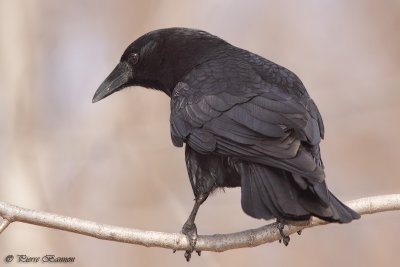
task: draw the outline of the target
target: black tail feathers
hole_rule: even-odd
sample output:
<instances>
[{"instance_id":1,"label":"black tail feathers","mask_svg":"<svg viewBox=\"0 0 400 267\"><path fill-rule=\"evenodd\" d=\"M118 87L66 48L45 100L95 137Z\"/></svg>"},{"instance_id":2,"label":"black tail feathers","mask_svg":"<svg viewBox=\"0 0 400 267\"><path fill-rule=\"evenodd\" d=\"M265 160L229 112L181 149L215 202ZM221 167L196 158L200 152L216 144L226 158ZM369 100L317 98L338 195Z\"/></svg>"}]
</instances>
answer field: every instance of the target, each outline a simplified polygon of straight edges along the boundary
<instances>
[{"instance_id":1,"label":"black tail feathers","mask_svg":"<svg viewBox=\"0 0 400 267\"><path fill-rule=\"evenodd\" d=\"M303 178L299 176L294 177L290 172L283 170L262 165L250 163L244 163L241 169L242 207L245 213L256 218L262 218L268 220L274 218L285 221L286 220L300 221L309 219L312 215L330 222L347 223L361 216L338 200L327 188L325 182L314 184L309 183Z\"/></svg>"}]
</instances>

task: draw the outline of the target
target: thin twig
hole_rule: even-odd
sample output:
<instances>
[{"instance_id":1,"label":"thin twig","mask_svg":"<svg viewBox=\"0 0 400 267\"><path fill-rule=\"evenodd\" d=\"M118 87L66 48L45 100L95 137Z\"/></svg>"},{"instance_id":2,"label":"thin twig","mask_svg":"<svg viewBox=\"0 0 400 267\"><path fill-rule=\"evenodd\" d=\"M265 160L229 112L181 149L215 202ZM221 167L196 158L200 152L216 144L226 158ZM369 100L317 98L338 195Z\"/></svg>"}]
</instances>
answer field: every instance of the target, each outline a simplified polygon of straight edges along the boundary
<instances>
[{"instance_id":1,"label":"thin twig","mask_svg":"<svg viewBox=\"0 0 400 267\"><path fill-rule=\"evenodd\" d=\"M0 232L6 228L10 223L15 221L27 223L45 227L57 229L94 237L101 239L129 243L151 247L161 247L176 250L187 250L189 245L185 236L179 233L169 233L141 230L108 225L76 218L63 216L56 214L22 208L2 202L0 202L0 216L5 218L0 227ZM230 234L200 235L196 244L196 250L203 251L213 251L220 252L232 249L257 246L262 244L280 240L281 236L274 222L268 225L258 228ZM364 198L348 202L347 205L360 214L370 214L387 211L400 210L400 194L386 195ZM284 228L284 234L290 235L304 229L328 223L313 217L306 224L299 226L290 225Z\"/></svg>"},{"instance_id":2,"label":"thin twig","mask_svg":"<svg viewBox=\"0 0 400 267\"><path fill-rule=\"evenodd\" d=\"M4 218L0 226L0 234L9 226L11 222L10 220L5 218L5 220Z\"/></svg>"}]
</instances>

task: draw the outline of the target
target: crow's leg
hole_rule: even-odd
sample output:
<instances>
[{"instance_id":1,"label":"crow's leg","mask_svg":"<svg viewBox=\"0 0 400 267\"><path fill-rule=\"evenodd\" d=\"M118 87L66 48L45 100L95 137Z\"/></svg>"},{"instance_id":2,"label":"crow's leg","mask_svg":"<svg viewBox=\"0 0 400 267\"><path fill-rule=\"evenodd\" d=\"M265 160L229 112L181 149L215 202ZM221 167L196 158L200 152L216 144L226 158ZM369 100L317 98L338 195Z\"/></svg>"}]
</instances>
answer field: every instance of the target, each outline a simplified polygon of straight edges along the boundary
<instances>
[{"instance_id":1,"label":"crow's leg","mask_svg":"<svg viewBox=\"0 0 400 267\"><path fill-rule=\"evenodd\" d=\"M283 239L279 240L280 244L282 241L284 245L287 246L288 246L290 239L291 238L283 233L283 232L285 224L282 221L278 220L277 221L277 229L278 229L280 234L282 238Z\"/></svg>"},{"instance_id":2,"label":"crow's leg","mask_svg":"<svg viewBox=\"0 0 400 267\"><path fill-rule=\"evenodd\" d=\"M181 232L186 235L187 238L190 245L190 250L186 250L185 255L186 260L189 261L191 257L191 253L192 253L195 247L197 240L197 228L195 224L195 219L200 206L207 199L208 195L208 193L201 193L196 197L194 206L187 220L183 226ZM197 251L197 252L200 256L201 251Z\"/></svg>"}]
</instances>

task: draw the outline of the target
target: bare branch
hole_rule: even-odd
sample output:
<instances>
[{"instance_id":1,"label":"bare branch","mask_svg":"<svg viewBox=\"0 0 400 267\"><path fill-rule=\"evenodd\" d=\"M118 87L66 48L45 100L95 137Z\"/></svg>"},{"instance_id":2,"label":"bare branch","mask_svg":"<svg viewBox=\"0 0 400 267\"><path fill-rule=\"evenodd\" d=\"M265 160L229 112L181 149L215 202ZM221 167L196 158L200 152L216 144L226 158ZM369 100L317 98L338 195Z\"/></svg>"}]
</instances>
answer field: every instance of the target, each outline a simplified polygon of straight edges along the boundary
<instances>
[{"instance_id":1,"label":"bare branch","mask_svg":"<svg viewBox=\"0 0 400 267\"><path fill-rule=\"evenodd\" d=\"M160 247L178 250L184 250L189 249L189 245L185 236L179 233L167 233L141 230L108 225L50 213L22 208L2 202L0 202L0 216L5 218L0 226L0 234L12 222L17 221L60 230L67 231L94 237L101 239L129 243L151 247ZM258 228L230 234L199 235L195 250L210 251L220 252L232 249L257 246L262 244L280 240L281 236L277 228L275 223ZM362 215L388 211L400 210L400 194L393 194L364 198L347 202L347 205ZM325 224L328 222L313 218L301 225L290 225L284 228L284 234L290 235L303 229Z\"/></svg>"},{"instance_id":2,"label":"bare branch","mask_svg":"<svg viewBox=\"0 0 400 267\"><path fill-rule=\"evenodd\" d=\"M10 225L11 221L7 219L3 219L3 220L0 226L0 234Z\"/></svg>"}]
</instances>

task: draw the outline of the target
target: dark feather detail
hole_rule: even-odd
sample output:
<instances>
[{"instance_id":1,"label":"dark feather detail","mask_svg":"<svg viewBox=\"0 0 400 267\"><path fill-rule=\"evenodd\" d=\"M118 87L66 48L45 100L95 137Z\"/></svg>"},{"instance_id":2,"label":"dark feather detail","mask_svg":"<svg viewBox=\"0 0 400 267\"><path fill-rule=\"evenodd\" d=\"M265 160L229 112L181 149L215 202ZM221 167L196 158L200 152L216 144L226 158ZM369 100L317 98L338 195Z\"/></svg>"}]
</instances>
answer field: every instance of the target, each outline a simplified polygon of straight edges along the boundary
<instances>
[{"instance_id":1,"label":"dark feather detail","mask_svg":"<svg viewBox=\"0 0 400 267\"><path fill-rule=\"evenodd\" d=\"M331 222L345 223L355 219L359 218L359 215L347 207L328 191L325 182L314 184L308 184L304 182L298 182L304 178L299 177L295 178L290 172L257 164L249 163L243 163L240 168L242 180L242 208L248 214L256 218L263 218L267 220L273 218L277 218L281 220L306 220L311 216L316 216Z\"/></svg>"}]
</instances>

